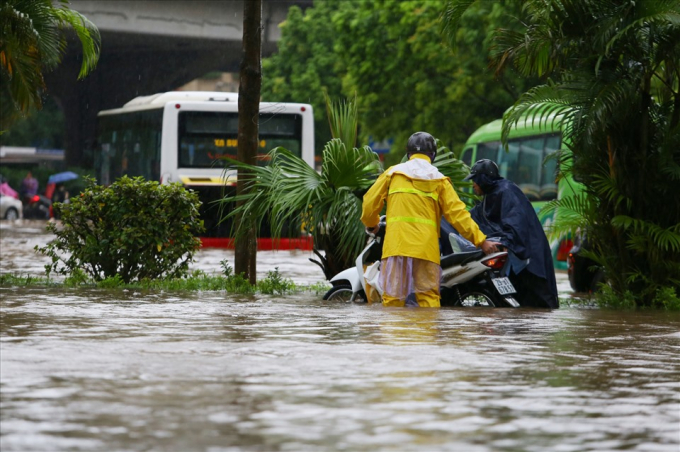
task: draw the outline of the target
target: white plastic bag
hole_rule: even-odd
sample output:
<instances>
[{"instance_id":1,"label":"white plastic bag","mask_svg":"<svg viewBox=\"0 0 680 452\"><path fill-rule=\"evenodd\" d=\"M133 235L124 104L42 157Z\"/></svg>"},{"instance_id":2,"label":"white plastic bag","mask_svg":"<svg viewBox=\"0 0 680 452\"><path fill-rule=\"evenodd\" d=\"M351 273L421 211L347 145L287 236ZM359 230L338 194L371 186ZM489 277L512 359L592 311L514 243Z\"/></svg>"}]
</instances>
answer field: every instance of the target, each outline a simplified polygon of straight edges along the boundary
<instances>
[{"instance_id":1,"label":"white plastic bag","mask_svg":"<svg viewBox=\"0 0 680 452\"><path fill-rule=\"evenodd\" d=\"M369 266L365 269L364 276L366 284L374 289L374 291L367 290L367 297L374 298L368 292L376 292L381 298L383 294L383 290L380 283L380 267L381 261L379 260ZM379 299L369 299L370 302L379 302Z\"/></svg>"}]
</instances>

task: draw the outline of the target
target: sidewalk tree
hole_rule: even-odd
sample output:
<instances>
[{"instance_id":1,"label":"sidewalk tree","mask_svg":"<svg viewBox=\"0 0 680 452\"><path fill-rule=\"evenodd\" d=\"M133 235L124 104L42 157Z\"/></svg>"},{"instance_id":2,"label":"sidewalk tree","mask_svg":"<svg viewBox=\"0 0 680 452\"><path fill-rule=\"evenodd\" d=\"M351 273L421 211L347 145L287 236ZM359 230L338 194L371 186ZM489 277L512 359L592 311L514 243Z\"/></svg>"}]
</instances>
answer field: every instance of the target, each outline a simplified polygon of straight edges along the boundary
<instances>
[{"instance_id":1,"label":"sidewalk tree","mask_svg":"<svg viewBox=\"0 0 680 452\"><path fill-rule=\"evenodd\" d=\"M100 36L96 26L81 14L69 8L66 0L55 2L51 0L4 0L0 5L0 132L7 130L16 119L27 114L33 108L41 109L42 105L42 97L45 93L44 72L54 69L60 62L67 46L67 31L72 30L80 41L83 51L82 64L78 78L84 78L97 64L100 48Z\"/></svg>"},{"instance_id":2,"label":"sidewalk tree","mask_svg":"<svg viewBox=\"0 0 680 452\"><path fill-rule=\"evenodd\" d=\"M580 224L586 229L592 248L591 255L605 270L609 286L608 293L623 298L633 294L638 305L643 306L677 303L680 284L680 124L680 0L529 0L523 3L527 13L527 27L523 32L503 30L496 34L495 69L501 72L511 65L524 75L545 77L546 83L525 92L503 119L506 134L516 122L528 117L538 121L556 114L569 129L573 177L585 183L585 194L580 199L568 198L561 202L581 217ZM453 24L471 1L449 2L445 16Z\"/></svg>"},{"instance_id":3,"label":"sidewalk tree","mask_svg":"<svg viewBox=\"0 0 680 452\"><path fill-rule=\"evenodd\" d=\"M237 158L247 166L238 167L237 193L246 197L250 188L249 180L254 176L250 168L255 165L259 146L259 107L262 76L261 59L262 37L262 0L250 0L244 2L243 23L243 47L240 75L238 106L238 135ZM257 246L256 233L254 229L255 219L248 210L240 210L236 220L245 227L247 232L240 234L236 240L235 249L235 271L237 275L243 274L251 284L256 284L256 258Z\"/></svg>"},{"instance_id":4,"label":"sidewalk tree","mask_svg":"<svg viewBox=\"0 0 680 452\"><path fill-rule=\"evenodd\" d=\"M269 164L265 166L247 165L240 162L233 162L239 168L246 168L256 175L249 183L248 192L223 199L226 204L235 202L239 205L226 215L233 218L247 213L261 222L270 219L272 238L281 237L285 224L292 230L301 230L312 235L318 260L312 260L321 266L328 279L336 273L350 266L364 240L363 227L358 220L361 212L361 199L355 193L367 190L381 170L378 158L367 146L359 148L354 147L357 137L357 114L356 101L332 104L329 100L328 113L334 138L324 146L321 172L317 173L308 163L283 148L275 148L269 152ZM248 232L242 223L235 222L235 234L237 238ZM325 255L320 254L320 250L325 250Z\"/></svg>"}]
</instances>

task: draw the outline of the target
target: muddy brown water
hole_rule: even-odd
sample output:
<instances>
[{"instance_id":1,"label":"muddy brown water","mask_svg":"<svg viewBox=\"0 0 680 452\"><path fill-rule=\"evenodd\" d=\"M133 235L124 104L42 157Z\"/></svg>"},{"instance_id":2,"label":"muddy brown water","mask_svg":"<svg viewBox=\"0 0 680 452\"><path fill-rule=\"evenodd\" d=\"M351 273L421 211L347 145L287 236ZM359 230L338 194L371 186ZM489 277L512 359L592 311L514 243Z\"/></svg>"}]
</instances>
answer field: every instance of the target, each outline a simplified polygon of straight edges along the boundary
<instances>
[{"instance_id":1,"label":"muddy brown water","mask_svg":"<svg viewBox=\"0 0 680 452\"><path fill-rule=\"evenodd\" d=\"M556 311L483 309L398 309L323 302L317 294L239 297L220 292L160 293L84 289L0 288L0 450L7 451L491 451L680 451L680 315L672 313L611 311L568 307ZM28 251L48 238L37 223L0 227L2 271L41 275L44 262ZM302 284L323 280L320 271L306 266L307 253L263 254L261 272L278 263L282 274ZM198 257L197 268L215 268L228 252L207 250ZM571 297L561 278L561 297Z\"/></svg>"}]
</instances>

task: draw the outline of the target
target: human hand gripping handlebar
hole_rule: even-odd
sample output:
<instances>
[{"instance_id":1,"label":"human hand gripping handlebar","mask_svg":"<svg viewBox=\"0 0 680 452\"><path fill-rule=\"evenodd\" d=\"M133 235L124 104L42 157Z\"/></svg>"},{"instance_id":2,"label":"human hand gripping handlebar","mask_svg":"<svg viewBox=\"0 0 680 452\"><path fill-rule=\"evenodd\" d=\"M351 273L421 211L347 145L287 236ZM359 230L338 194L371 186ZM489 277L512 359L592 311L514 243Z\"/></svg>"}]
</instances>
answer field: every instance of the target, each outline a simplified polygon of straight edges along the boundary
<instances>
[{"instance_id":1,"label":"human hand gripping handlebar","mask_svg":"<svg viewBox=\"0 0 680 452\"><path fill-rule=\"evenodd\" d=\"M502 243L488 240L485 240L480 246L480 247L484 253L484 254L488 255L497 252L504 247Z\"/></svg>"}]
</instances>

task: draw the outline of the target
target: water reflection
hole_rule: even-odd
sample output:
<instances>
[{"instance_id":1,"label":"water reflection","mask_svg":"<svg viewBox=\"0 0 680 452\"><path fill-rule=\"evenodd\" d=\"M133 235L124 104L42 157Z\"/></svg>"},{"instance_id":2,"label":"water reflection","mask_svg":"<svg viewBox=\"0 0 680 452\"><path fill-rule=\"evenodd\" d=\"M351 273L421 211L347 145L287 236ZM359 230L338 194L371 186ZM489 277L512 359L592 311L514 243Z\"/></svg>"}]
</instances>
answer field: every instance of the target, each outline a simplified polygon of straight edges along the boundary
<instances>
[{"instance_id":1,"label":"water reflection","mask_svg":"<svg viewBox=\"0 0 680 452\"><path fill-rule=\"evenodd\" d=\"M5 451L116 450L268 450L447 450L486 451L679 450L680 317L674 314L565 309L557 311L462 309L421 310L325 303L313 295L232 297L222 293L169 294L94 290L1 289L0 447Z\"/></svg>"}]
</instances>

